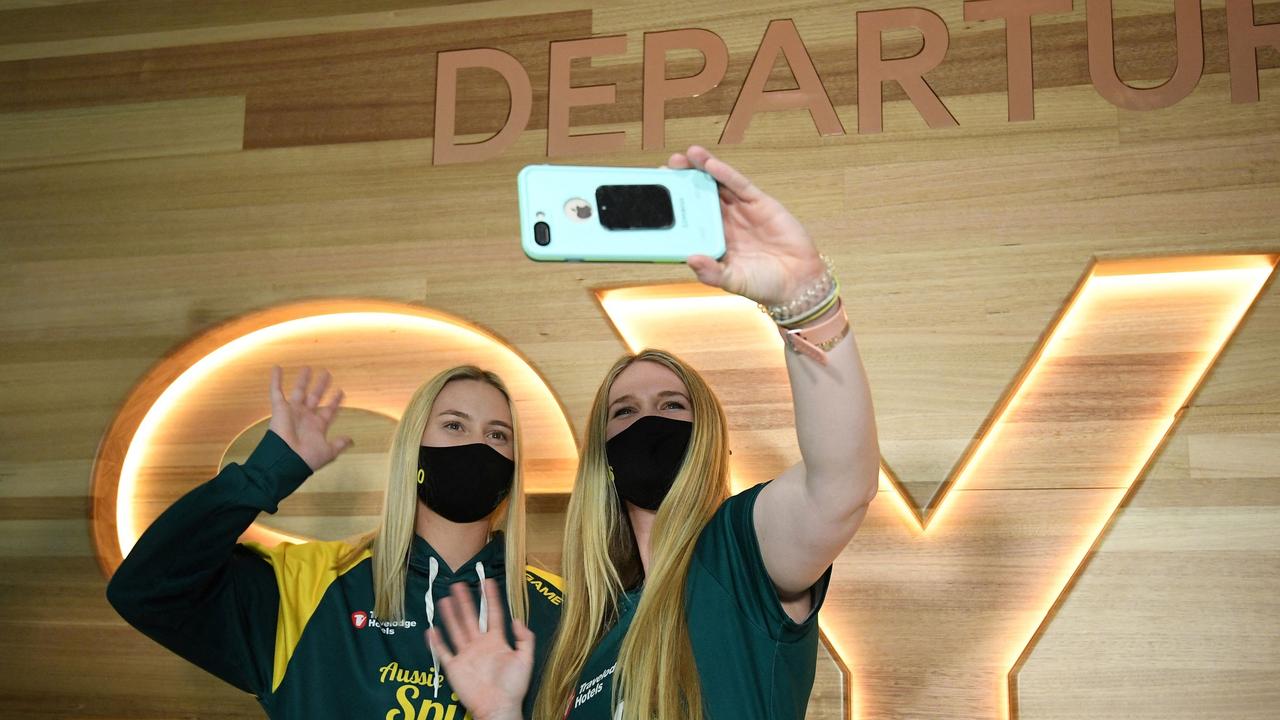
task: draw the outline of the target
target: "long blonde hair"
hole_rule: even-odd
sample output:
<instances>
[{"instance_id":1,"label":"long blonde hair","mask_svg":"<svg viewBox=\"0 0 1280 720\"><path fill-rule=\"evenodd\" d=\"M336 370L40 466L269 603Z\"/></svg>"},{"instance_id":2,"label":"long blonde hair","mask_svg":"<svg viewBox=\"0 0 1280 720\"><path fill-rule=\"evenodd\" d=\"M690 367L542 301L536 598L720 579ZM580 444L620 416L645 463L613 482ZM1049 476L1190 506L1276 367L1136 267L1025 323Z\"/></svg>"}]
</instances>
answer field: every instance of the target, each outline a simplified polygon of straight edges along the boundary
<instances>
[{"instance_id":1,"label":"long blonde hair","mask_svg":"<svg viewBox=\"0 0 1280 720\"><path fill-rule=\"evenodd\" d=\"M404 599L411 544L414 535L417 504L417 473L421 440L436 398L445 385L454 380L475 380L487 383L500 391L508 401L512 418L512 429L515 469L512 487L506 499L490 517L491 531L502 527L505 538L505 566L508 602L513 617L525 620L528 614L528 603L525 588L525 503L520 455L520 433L517 413L509 392L496 374L468 365L446 369L419 387L409 402L398 425L389 455L390 470L380 525L376 530L360 539L338 564L345 565L368 549L372 552L375 612L378 619L401 620L404 616Z\"/></svg>"},{"instance_id":2,"label":"long blonde hair","mask_svg":"<svg viewBox=\"0 0 1280 720\"><path fill-rule=\"evenodd\" d=\"M567 513L563 550L564 604L561 622L551 650L534 710L534 720L561 720L588 656L618 619L620 596L642 578L645 589L619 653L613 688L615 701L624 702L625 719L703 718L701 690L688 630L684 593L688 568L698 536L729 493L727 425L722 408L707 384L696 372L668 352L647 349L634 356L624 356L612 367L594 398L585 443ZM692 407L693 425L689 448L668 494L659 508L651 534L652 551L649 572L645 577L628 516L610 478L606 449L609 392L618 374L638 360L656 362L672 370L685 383Z\"/></svg>"}]
</instances>

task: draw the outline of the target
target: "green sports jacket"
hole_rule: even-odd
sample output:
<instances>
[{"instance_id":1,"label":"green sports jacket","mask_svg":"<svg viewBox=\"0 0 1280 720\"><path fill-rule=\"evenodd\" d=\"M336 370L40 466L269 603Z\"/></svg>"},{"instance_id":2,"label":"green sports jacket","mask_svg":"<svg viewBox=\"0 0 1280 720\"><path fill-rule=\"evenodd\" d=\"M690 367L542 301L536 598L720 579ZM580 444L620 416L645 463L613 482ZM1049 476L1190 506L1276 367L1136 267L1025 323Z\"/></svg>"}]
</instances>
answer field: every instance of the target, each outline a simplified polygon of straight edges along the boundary
<instances>
[{"instance_id":1,"label":"green sports jacket","mask_svg":"<svg viewBox=\"0 0 1280 720\"><path fill-rule=\"evenodd\" d=\"M262 511L270 513L312 473L308 465L276 435L269 431L244 464L231 464L162 513L139 540L107 585L108 600L129 623L167 648L236 687L255 695L270 718L376 718L388 720L463 720L469 717L431 656L423 635L435 617L434 605L456 582L467 582L478 599L480 576L496 579L503 590L499 599L506 607L504 543L500 534L460 568L450 568L422 537L414 536L406 585L405 618L387 622L375 616L371 555L366 551L342 567L338 563L352 548L341 542L313 542L269 548L236 541ZM530 567L522 579L529 597L529 626L537 637L534 676L525 704L530 706L560 613L560 578Z\"/></svg>"}]
</instances>

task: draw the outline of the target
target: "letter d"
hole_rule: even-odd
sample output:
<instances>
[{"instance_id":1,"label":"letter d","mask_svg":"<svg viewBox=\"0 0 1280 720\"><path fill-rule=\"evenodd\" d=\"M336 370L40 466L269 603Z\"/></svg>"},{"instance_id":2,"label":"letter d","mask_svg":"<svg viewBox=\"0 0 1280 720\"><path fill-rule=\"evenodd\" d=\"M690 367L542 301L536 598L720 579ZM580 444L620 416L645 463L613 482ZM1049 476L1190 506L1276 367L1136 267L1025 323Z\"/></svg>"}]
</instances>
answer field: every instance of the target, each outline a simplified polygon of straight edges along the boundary
<instances>
[{"instance_id":1,"label":"letter d","mask_svg":"<svg viewBox=\"0 0 1280 720\"><path fill-rule=\"evenodd\" d=\"M434 131L433 163L437 165L488 160L499 155L513 143L525 128L530 117L532 102L531 84L526 71L517 59L503 51L487 48L442 52L437 55L436 105ZM479 67L494 70L502 76L510 93L510 111L504 125L496 134L480 142L458 144L455 131L458 70L465 67Z\"/></svg>"}]
</instances>

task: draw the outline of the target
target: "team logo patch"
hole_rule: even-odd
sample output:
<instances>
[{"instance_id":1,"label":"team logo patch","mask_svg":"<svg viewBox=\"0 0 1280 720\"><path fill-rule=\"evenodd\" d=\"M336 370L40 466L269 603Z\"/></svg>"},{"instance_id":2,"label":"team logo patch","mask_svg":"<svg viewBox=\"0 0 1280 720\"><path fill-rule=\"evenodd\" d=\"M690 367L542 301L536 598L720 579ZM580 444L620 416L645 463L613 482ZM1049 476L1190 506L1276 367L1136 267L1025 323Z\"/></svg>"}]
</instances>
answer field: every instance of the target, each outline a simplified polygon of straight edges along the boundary
<instances>
[{"instance_id":1,"label":"team logo patch","mask_svg":"<svg viewBox=\"0 0 1280 720\"><path fill-rule=\"evenodd\" d=\"M386 635L395 635L398 629L412 629L418 626L418 621L405 619L392 621L380 620L373 611L358 610L350 613L351 625L357 630L371 629L376 630Z\"/></svg>"}]
</instances>

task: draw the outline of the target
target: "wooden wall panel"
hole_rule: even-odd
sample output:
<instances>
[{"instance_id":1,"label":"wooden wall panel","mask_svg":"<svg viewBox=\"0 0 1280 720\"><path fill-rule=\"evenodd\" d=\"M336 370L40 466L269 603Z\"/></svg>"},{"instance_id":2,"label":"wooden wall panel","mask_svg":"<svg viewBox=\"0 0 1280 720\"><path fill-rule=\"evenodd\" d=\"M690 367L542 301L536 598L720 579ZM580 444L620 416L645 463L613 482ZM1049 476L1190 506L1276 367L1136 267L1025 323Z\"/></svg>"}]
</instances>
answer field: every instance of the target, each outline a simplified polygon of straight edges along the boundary
<instances>
[{"instance_id":1,"label":"wooden wall panel","mask_svg":"<svg viewBox=\"0 0 1280 720\"><path fill-rule=\"evenodd\" d=\"M33 43L146 33L167 33L174 35L184 31L214 26L277 22L349 14L354 8L342 0L253 2L244 0L217 0L193 4L163 0L75 2L41 2L37 0L28 7L17 7L4 15L4 28L0 33L0 44ZM432 4L411 0L372 0L358 4L358 9L366 13L405 10ZM0 5L0 9L11 10L8 6Z\"/></svg>"},{"instance_id":2,"label":"wooden wall panel","mask_svg":"<svg viewBox=\"0 0 1280 720\"><path fill-rule=\"evenodd\" d=\"M0 63L0 111L78 106L130 99L149 100L238 93L247 96L246 147L261 147L427 137L433 134L435 52L470 47L499 47L515 56L530 73L535 102L529 128L546 127L546 42L590 35L590 12L565 12L514 18L504 22L478 21L418 27L359 31ZM975 23L975 31L955 34L946 62L929 75L930 85L945 98L1004 91L1005 82L1004 29ZM806 44L834 105L851 107L856 101L856 69L852 50L856 29L852 13L827 10L833 22L814 21ZM1118 18L1115 23L1116 65L1123 77L1133 81L1164 80L1173 71L1172 30L1144 16ZM575 85L616 83L618 102L574 111L577 124L638 121L640 115L642 42L638 36L630 44L625 63L607 57L575 74ZM1037 89L1089 85L1085 26L1082 15L1070 23L1054 23L1036 32ZM506 117L506 89L500 84L471 74L460 99L459 132L495 133ZM753 55L736 55L720 86L696 99L672 102L669 117L727 116L732 109ZM1226 73L1225 10L1210 7L1204 11L1205 73ZM755 43L776 13L766 10L737 17L731 26ZM883 49L885 57L907 57L919 47L918 37L894 39L891 34ZM1258 22L1274 22L1280 15L1280 3L1259 4ZM672 62L672 77L696 72L700 59ZM788 69L776 66L770 88L794 86ZM897 83L886 84L885 100L906 99ZM1271 53L1262 52L1259 68L1280 67ZM847 133L858 132L855 118L843 121ZM469 97L466 88L484 88Z\"/></svg>"},{"instance_id":3,"label":"wooden wall panel","mask_svg":"<svg viewBox=\"0 0 1280 720\"><path fill-rule=\"evenodd\" d=\"M717 90L668 104L667 146L716 142L769 19L794 19L848 134L820 139L805 111L758 114L741 144L718 149L793 209L839 266L874 390L885 460L920 506L947 479L1093 258L1279 251L1275 208L1280 185L1280 51L1260 50L1261 102L1230 104L1222 0L1203 2L1205 74L1193 94L1170 109L1144 113L1116 110L1088 84L1083 0L1069 13L1035 19L1036 121L1008 124L1002 23L964 23L961 2L922 2L946 20L952 37L948 59L928 77L961 126L930 131L895 86L886 87L883 134L856 135L855 12L911 3L739 3L730 11L713 2L481 3L125 2L68 3L0 1L0 483L0 714L15 717L260 717L253 701L171 656L122 624L107 607L88 532L88 479L99 440L131 386L160 358L187 338L243 313L311 297L380 298L425 304L487 326L525 354L547 379L579 431L597 381L623 347L591 297L593 287L689 280L683 267L535 266L517 249L513 176L523 164L545 161L546 55L549 40L627 33L628 53L574 68L574 84L617 82L618 104L573 112L575 132L626 130L624 153L556 160L657 165L666 154L640 151L640 64L643 31L704 26L729 43L730 69ZM1280 427L1280 297L1273 283L1185 415L1018 674L1020 718L1270 716L1280 703L1277 504ZM535 100L530 126L505 154L485 164L431 167L435 51L485 45L512 51L530 71ZM1157 84L1172 72L1173 22L1168 1L1116 1L1117 67L1134 84ZM464 75L459 129L480 139L506 116L506 93L491 81ZM1079 501L1087 490L1010 490L991 533L1024 532L1020 514ZM534 500L530 548L548 566L558 566L563 497ZM892 590L896 560L865 544L899 522L885 513L839 562L844 577L882 569ZM731 415L786 399L745 380L754 368L728 365L722 393ZM739 439L781 449L751 459L752 472L769 474L786 449L784 409ZM841 687L833 663L823 659L810 717L837 717ZM880 716L931 717L931 687L904 689ZM299 497L298 522L324 524L336 498ZM1077 478L1048 460L1020 478L1027 485L1057 473L1068 486ZM886 55L911 53L919 43L908 32L886 36ZM1280 3L1257 1L1257 23L1280 23ZM878 658L861 658L856 672L896 677ZM852 588L846 601L872 610L880 595ZM367 488L336 499L369 509L377 499ZM674 55L670 74L694 71L697 59ZM791 74L777 66L769 87L788 87ZM992 701L988 689L968 687L976 706ZM962 581L995 580L981 569Z\"/></svg>"},{"instance_id":4,"label":"wooden wall panel","mask_svg":"<svg viewBox=\"0 0 1280 720\"><path fill-rule=\"evenodd\" d=\"M1196 406L1188 410L1177 432L1122 515L1020 675L1022 715L1037 718L1119 717L1138 718L1271 718L1280 704L1280 685L1265 677L1280 651L1280 509L1280 405L1280 380L1275 373L1257 373L1260 357L1275 357L1275 338L1280 329L1280 294L1273 288L1259 304L1201 392Z\"/></svg>"},{"instance_id":5,"label":"wooden wall panel","mask_svg":"<svg viewBox=\"0 0 1280 720\"><path fill-rule=\"evenodd\" d=\"M239 96L136 104L115 105L48 111L0 114L0 168L4 169L173 155L207 154L238 151L243 147L244 99Z\"/></svg>"},{"instance_id":6,"label":"wooden wall panel","mask_svg":"<svg viewBox=\"0 0 1280 720\"><path fill-rule=\"evenodd\" d=\"M245 97L245 147L268 147L430 137L434 121L435 54L441 50L501 46L530 69L545 98L547 42L590 35L590 13L572 12L531 16L507 22L444 23L419 27L327 34L0 63L0 111L83 106L130 100L152 100L240 94ZM506 117L507 90L488 79L483 92L460 94L459 104L473 109L461 119L458 132L496 132ZM546 119L545 101L534 117Z\"/></svg>"},{"instance_id":7,"label":"wooden wall panel","mask_svg":"<svg viewBox=\"0 0 1280 720\"><path fill-rule=\"evenodd\" d=\"M564 0L540 11L516 0L498 0L451 6L446 14L433 7L421 6L411 9L361 13L358 6L348 14L207 26L195 26L181 31L139 32L120 35L95 35L92 28L80 28L81 38L17 43L0 46L0 61L76 56L181 46L305 36L357 30L420 27L439 22L442 14L452 21L505 19L549 11L560 12L590 9L590 3L580 0ZM194 8L198 11L199 6L182 4L181 9Z\"/></svg>"}]
</instances>

